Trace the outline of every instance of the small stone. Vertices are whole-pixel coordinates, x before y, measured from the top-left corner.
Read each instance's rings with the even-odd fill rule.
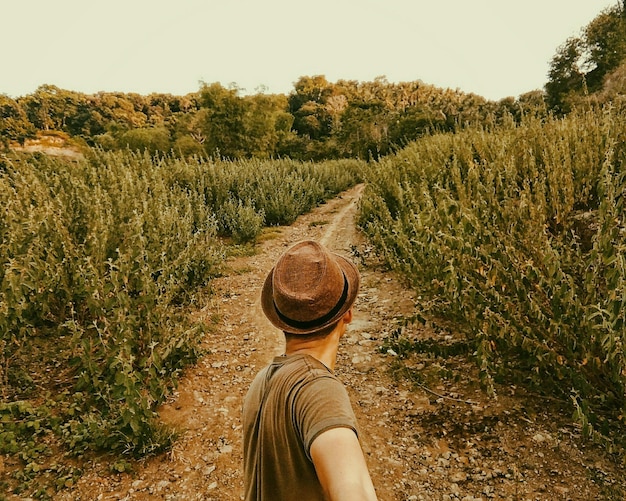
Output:
[[[228,444],[226,444],[219,448],[219,452],[223,454],[233,453],[232,452],[233,448],[232,445]]]
[[[156,491],[159,492],[170,485],[170,482],[167,480],[161,480],[163,481],[159,481],[156,485]]]
[[[533,434],[532,440],[536,443],[540,444],[549,440],[550,439],[549,435],[539,432],[534,435]]]
[[[450,480],[455,483],[462,483],[466,481],[467,479],[467,474],[464,472],[458,472],[451,475]]]

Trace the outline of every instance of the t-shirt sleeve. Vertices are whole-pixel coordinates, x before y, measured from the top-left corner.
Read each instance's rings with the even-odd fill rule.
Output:
[[[345,387],[336,379],[332,377],[321,377],[307,383],[301,388],[294,403],[294,417],[296,428],[299,432],[308,458],[311,460],[310,449],[313,442],[320,434],[332,428],[345,427],[350,428],[358,435],[357,422]]]

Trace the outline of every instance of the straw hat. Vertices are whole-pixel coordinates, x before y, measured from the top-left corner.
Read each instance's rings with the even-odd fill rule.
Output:
[[[303,241],[293,246],[281,256],[265,280],[261,295],[261,303],[264,312],[272,324],[283,331],[295,334],[306,334],[315,332],[335,323],[349,310],[356,298],[360,282],[359,272],[354,264],[341,256],[331,252],[320,244],[313,241]]]

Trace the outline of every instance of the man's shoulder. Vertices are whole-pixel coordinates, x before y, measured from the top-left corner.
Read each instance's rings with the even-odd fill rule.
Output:
[[[336,379],[334,374],[320,361],[309,355],[295,354],[297,355],[289,355],[281,357],[277,357],[272,365],[269,369],[276,374],[280,374],[284,377],[297,375],[296,376],[315,379],[318,378],[327,378]]]

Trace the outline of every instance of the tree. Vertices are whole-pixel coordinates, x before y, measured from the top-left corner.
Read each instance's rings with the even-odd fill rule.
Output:
[[[148,121],[147,116],[142,112],[143,107],[137,101],[122,93],[117,93],[99,92],[91,97],[91,101],[95,110],[103,119],[106,125],[107,130],[117,127],[123,129],[139,128],[147,126]]]
[[[103,116],[96,105],[93,97],[86,96],[82,96],[76,106],[74,114],[66,119],[65,129],[71,136],[79,136],[85,138],[91,144],[94,137],[105,133],[107,129],[107,121]]]
[[[285,112],[287,101],[284,95],[268,95],[259,93],[245,98],[248,108],[244,121],[244,128],[246,132],[246,149],[251,156],[262,158],[268,158],[275,155],[279,141],[284,141],[289,134],[293,121],[293,117]]]
[[[65,104],[63,99],[60,95],[60,89],[52,85],[42,85],[37,88],[35,92],[20,99],[20,103],[26,112],[30,121],[39,130],[61,130],[64,118],[64,112]]]
[[[521,119],[521,117],[545,117],[547,114],[547,108],[545,98],[545,93],[541,90],[533,90],[525,93],[519,96],[516,103],[520,115],[515,117]]]
[[[558,113],[566,113],[570,111],[569,105],[566,98],[573,93],[578,94],[582,93],[585,83],[585,76],[580,66],[582,51],[580,38],[571,37],[557,49],[557,52],[551,61],[548,76],[548,81],[545,86],[546,94],[546,100],[549,107]]]
[[[218,154],[229,158],[254,157],[270,157],[276,154],[279,142],[285,142],[289,137],[292,121],[291,116],[285,112],[287,104],[285,96],[259,93],[251,96],[242,97],[238,95],[238,89],[233,87],[227,89],[217,82],[209,85],[205,84],[201,87],[199,100],[201,108],[193,120],[186,122],[187,133],[204,144],[207,154],[211,155]]]
[[[333,87],[322,74],[312,77],[306,76],[299,78],[294,87],[295,91],[289,96],[289,111],[294,117],[293,129],[301,136],[307,136],[314,141],[329,137],[333,122],[333,116],[327,108],[327,101],[333,94]]]
[[[246,156],[245,143],[245,136],[244,119],[246,112],[246,104],[238,95],[238,90],[234,88],[226,89],[220,83],[203,84],[200,93],[200,103],[202,112],[199,116],[202,120],[201,128],[205,138],[204,145],[206,152],[210,155],[217,155],[233,158]]]
[[[414,105],[407,108],[403,111],[398,112],[397,119],[391,123],[390,132],[390,142],[397,147],[401,146],[431,132],[442,129],[445,118],[442,112],[433,112],[427,105]]]
[[[354,156],[366,159],[372,157],[377,158],[388,153],[390,149],[389,134],[389,111],[379,103],[360,103],[349,106],[343,115],[341,129],[337,135],[338,141],[342,148],[343,156]]]
[[[626,58],[626,15],[623,3],[602,12],[584,28],[581,37],[572,37],[559,47],[551,60],[548,80],[545,86],[547,104],[550,108],[558,113],[567,113],[571,108],[573,103],[581,96],[601,90],[606,76],[615,70]]]
[[[174,142],[172,149],[178,156],[183,157],[198,156],[202,156],[205,152],[202,144],[197,141],[189,135],[184,135],[177,138]]]
[[[148,127],[132,129],[124,132],[118,140],[119,145],[138,151],[147,151],[151,154],[155,154],[161,152],[167,152],[171,149],[171,144],[169,132],[165,127],[155,127],[153,128]]]
[[[324,104],[329,96],[332,95],[332,86],[323,75],[318,75],[314,76],[306,76],[300,77],[294,85],[294,91],[289,98],[289,111],[293,114],[307,102],[311,102],[319,104]]]
[[[4,148],[8,148],[11,141],[16,141],[22,146],[27,138],[34,137],[35,131],[33,124],[28,119],[26,113],[18,103],[18,102],[6,95],[0,93],[0,141]]]
[[[623,5],[605,11],[595,18],[586,28],[583,37],[585,50],[584,55],[585,65],[587,66],[586,81],[589,91],[593,93],[602,87],[605,76],[619,66],[626,57],[626,20]]]

